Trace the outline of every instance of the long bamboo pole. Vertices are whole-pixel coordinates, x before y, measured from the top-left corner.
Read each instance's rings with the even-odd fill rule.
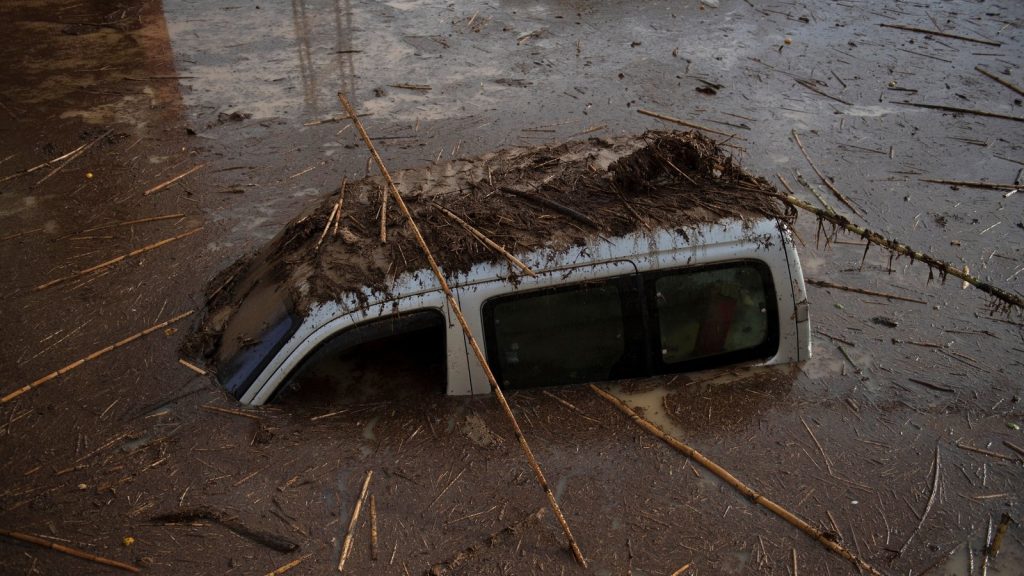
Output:
[[[0,404],[4,404],[25,393],[51,380],[68,372],[89,361],[100,357],[135,340],[178,321],[192,314],[195,310],[190,310],[154,325],[97,351],[66,366],[50,373],[0,398]]]
[[[753,502],[767,509],[816,540],[824,547],[848,561],[858,568],[874,576],[882,576],[881,573],[826,534],[751,488],[736,478],[729,472],[695,450],[662,430],[658,426],[643,418],[618,398],[595,385],[591,384],[592,390],[629,417],[638,425],[695,461],[729,484]]]
[[[408,225],[459,322],[469,344],[482,367],[489,383],[501,407],[512,427],[519,444],[548,500],[549,504],[562,529],[578,564],[586,569],[587,563],[573,536],[569,526],[545,477],[531,450],[514,414],[462,312],[461,308],[431,252],[403,198],[391,178],[390,174],[353,108],[343,94],[339,92],[338,98],[368,148],[388,186],[390,194],[406,220]]]
[[[99,556],[91,553],[31,535],[18,532],[4,530],[0,530],[0,535],[17,540],[33,544],[82,559],[112,567],[135,573],[140,572],[139,568],[133,565]]]

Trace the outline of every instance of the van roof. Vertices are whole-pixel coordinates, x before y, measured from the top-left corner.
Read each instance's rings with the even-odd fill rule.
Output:
[[[504,258],[482,244],[441,210],[449,210],[515,255],[550,249],[552,254],[608,238],[663,229],[677,230],[727,219],[789,221],[782,204],[763,192],[776,192],[767,181],[746,172],[712,140],[696,132],[648,131],[641,135],[574,141],[556,145],[512,148],[481,156],[396,173],[394,179],[441,268],[448,274],[464,273],[477,264],[503,262]],[[387,292],[399,275],[428,267],[398,210],[389,202],[386,243],[379,239],[379,213],[385,184],[380,176],[346,183],[338,236],[331,231],[317,250],[316,246],[341,193],[340,188],[291,223],[256,255],[237,263],[213,282],[208,319],[220,325],[249,293],[271,291],[287,298],[298,315],[305,315],[312,304],[371,289]],[[219,332],[218,326],[206,325],[203,331]]]

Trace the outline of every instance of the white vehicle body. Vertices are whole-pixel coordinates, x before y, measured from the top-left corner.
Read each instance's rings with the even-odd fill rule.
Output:
[[[636,233],[558,252],[542,251],[518,256],[537,273],[534,277],[518,274],[511,280],[508,264],[478,264],[467,272],[448,278],[470,327],[490,358],[495,353],[493,337],[485,328],[485,309],[488,303],[505,296],[610,279],[641,277],[645,274],[746,262],[768,272],[766,294],[771,294],[775,302],[761,311],[771,314],[773,349],[770,355],[742,362],[747,365],[774,365],[808,360],[812,350],[804,281],[799,261],[785,225],[770,219],[744,222],[730,219],[708,224]],[[245,404],[260,405],[272,399],[286,384],[303,361],[327,341],[357,325],[398,314],[432,309],[445,317],[447,395],[481,394],[490,392],[488,383],[436,281],[428,270],[400,276],[387,295],[367,290],[362,295],[350,294],[343,299],[315,304],[284,344],[277,349],[238,399]]]

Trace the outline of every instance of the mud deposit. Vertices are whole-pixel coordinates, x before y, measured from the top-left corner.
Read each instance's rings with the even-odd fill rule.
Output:
[[[1018,2],[647,2],[643,3],[362,1],[132,0],[119,3],[14,0],[0,3],[0,393],[8,393],[187,310],[201,311],[215,276],[265,245],[314,205],[306,226],[316,231],[339,184],[373,176],[366,153],[335,100],[338,89],[348,93],[393,173],[518,148],[634,136],[670,126],[635,111],[644,109],[700,124],[746,170],[815,203],[810,186],[832,201],[825,178],[865,215],[856,221],[1019,293],[1024,285],[1023,194],[1009,194],[1024,164],[1021,94],[1023,41],[1024,5]],[[508,397],[592,569],[577,568],[550,513],[533,516],[546,503],[499,410],[490,398],[459,399],[427,394],[365,399],[329,409],[315,402],[250,409],[230,401],[211,379],[180,362],[183,337],[198,327],[198,312],[78,365],[0,406],[0,527],[138,566],[147,574],[263,574],[301,559],[287,574],[333,573],[366,470],[374,471],[345,570],[352,574],[578,574],[668,576],[689,563],[687,574],[853,574],[857,570],[641,429],[586,388],[533,390]],[[928,270],[841,236],[826,243],[810,217],[794,223],[807,277],[907,298],[903,300],[810,286],[814,359],[792,370],[689,375],[613,385],[613,392],[755,489],[827,533],[885,574],[981,574],[1020,574],[1022,562],[1024,342],[1020,317],[987,314],[985,297],[957,282],[928,281]],[[0,572],[7,574],[108,574],[115,569],[0,535]],[[377,230],[374,189],[367,189],[365,204],[343,224],[369,243]],[[511,247],[486,202],[452,207]],[[470,259],[491,257],[426,205],[423,218],[441,226]],[[614,227],[634,217],[610,198],[598,223]],[[983,552],[1005,513],[1011,517],[998,555],[986,561]],[[984,182],[1010,188],[942,184],[926,180]],[[573,225],[558,215],[544,225],[563,232]],[[939,105],[995,114],[956,113],[914,104]],[[266,542],[298,543],[295,552],[278,552]],[[374,515],[379,530],[375,560],[369,532]],[[388,212],[389,233],[402,235],[396,213]],[[585,195],[568,196],[564,201],[582,212]]]

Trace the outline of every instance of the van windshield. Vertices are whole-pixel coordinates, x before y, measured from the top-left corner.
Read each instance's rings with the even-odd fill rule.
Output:
[[[279,290],[257,287],[245,298],[224,329],[216,360],[218,381],[239,400],[277,352],[292,335],[301,323],[301,319],[294,313],[289,299]]]

